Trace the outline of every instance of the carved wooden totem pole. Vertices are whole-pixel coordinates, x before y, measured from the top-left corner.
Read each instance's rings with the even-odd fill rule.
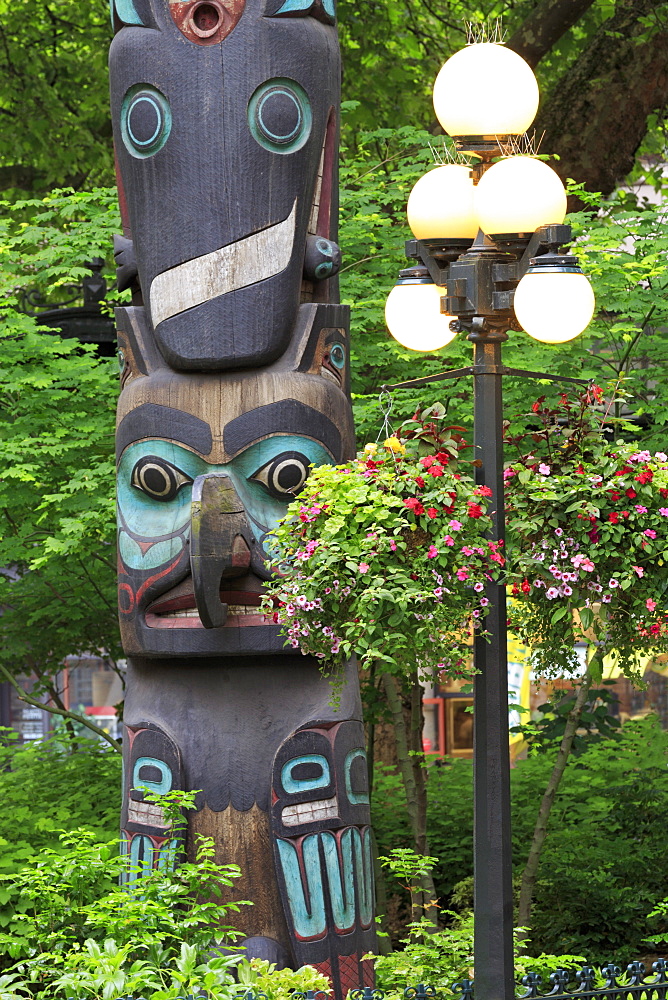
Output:
[[[338,709],[330,706],[331,688],[314,660],[287,651],[276,627],[258,612],[266,570],[264,541],[315,464],[346,460],[354,451],[348,387],[348,310],[337,302],[337,157],[340,66],[333,0],[112,0],[115,34],[110,54],[113,121],[125,234],[114,241],[120,287],[132,287],[132,306],[116,310],[123,371],[117,430],[120,619],[128,665],[123,832],[128,852],[140,869],[168,863],[172,852],[160,808],[143,800],[145,790],[201,789],[197,812],[189,822],[188,851],[197,832],[215,837],[219,861],[239,863],[243,873],[234,896],[255,902],[237,918],[248,954],[286,965],[312,964],[330,976],[339,999],[352,986],[371,984],[372,972],[361,956],[373,948],[373,889],[367,775],[357,674],[352,664]]]

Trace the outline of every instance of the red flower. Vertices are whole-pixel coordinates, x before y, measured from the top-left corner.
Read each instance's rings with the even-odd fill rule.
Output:
[[[521,585],[521,589],[524,594],[528,594],[529,593],[531,588],[528,579],[525,578]]]
[[[471,518],[478,518],[483,515],[483,511],[482,506],[476,503],[470,502],[468,504],[468,516]]]
[[[421,488],[424,488],[425,484],[425,480],[421,476],[417,476],[415,480],[416,484]]]
[[[609,514],[608,518],[609,522],[613,524],[617,524],[619,519],[619,514],[616,512],[614,512]]]
[[[450,460],[450,455],[446,452],[440,451],[436,453],[436,459],[444,466],[448,464]]]
[[[487,486],[481,486],[474,489],[474,495],[477,495],[487,497],[492,497],[493,493],[491,489]]]
[[[438,514],[438,510],[433,507],[431,507],[426,510],[427,517],[431,519],[435,518]]]
[[[515,583],[512,588],[512,596],[517,596],[519,593],[519,588],[517,584]],[[510,624],[510,619],[508,623]]]
[[[608,492],[610,496],[613,501],[619,500],[621,496],[621,493],[617,491],[613,490],[609,490]]]
[[[637,481],[643,485],[647,484],[651,482],[653,478],[653,473],[650,468],[645,468],[640,474],[635,477],[636,481]]]
[[[424,507],[417,498],[409,498],[404,501],[404,505],[409,509],[417,516],[421,515],[425,513],[425,509]]]
[[[434,477],[438,477],[443,476],[444,472],[442,467],[434,464],[428,470],[429,475]]]
[[[668,489],[664,488],[660,488],[659,490],[660,494],[664,499],[668,499]]]
[[[630,516],[630,512],[627,510],[625,510],[621,512],[622,517],[627,518]]]
[[[626,496],[630,499],[635,499],[633,498],[637,497],[637,492],[631,487],[629,487],[625,492]]]
[[[584,475],[585,471],[581,463],[575,470],[575,473],[578,474]]]
[[[437,461],[433,455],[429,455],[423,457],[419,460],[420,464],[426,469],[428,469]]]

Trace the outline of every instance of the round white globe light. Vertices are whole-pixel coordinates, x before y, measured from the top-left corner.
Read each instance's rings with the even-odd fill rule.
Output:
[[[506,158],[492,165],[483,175],[475,189],[475,207],[480,226],[485,234],[531,233],[541,226],[562,223],[567,212],[567,199],[563,183],[555,171],[545,162],[529,156],[520,155]]]
[[[391,334],[401,345],[411,350],[425,352],[437,350],[451,342],[456,335],[448,326],[455,317],[440,313],[440,299],[445,293],[445,289],[434,284],[430,279],[417,279],[400,279],[391,291],[386,301],[385,312],[386,323]]]
[[[592,319],[595,308],[595,298],[590,282],[578,268],[558,269],[549,267],[543,268],[531,268],[522,278],[515,292],[514,309],[519,324],[533,338],[547,344],[559,344],[572,340],[584,331]]]
[[[442,127],[450,136],[494,136],[523,134],[533,122],[538,108],[539,92],[537,80],[531,68],[521,56],[502,45],[494,43],[481,43],[468,46],[454,54],[442,67],[436,79],[433,95],[435,112]]]
[[[407,206],[408,223],[416,239],[442,238],[461,239],[469,238],[474,239],[477,234],[479,227],[474,207],[474,188],[470,168],[463,165],[449,164],[436,167],[419,179],[410,194]]]

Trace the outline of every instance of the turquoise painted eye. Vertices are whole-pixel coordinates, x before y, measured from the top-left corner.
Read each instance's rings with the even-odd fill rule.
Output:
[[[304,89],[296,82],[288,79],[276,78],[261,85],[254,93],[248,105],[248,118],[251,131],[257,142],[263,147],[275,152],[284,153],[291,153],[301,148],[309,138],[312,126],[312,112],[310,102]]]
[[[177,468],[160,457],[151,455],[142,457],[137,461],[132,471],[131,484],[146,494],[152,499],[167,502],[173,500],[182,486],[186,484],[192,483],[192,479],[184,474]]]
[[[331,345],[329,355],[329,359],[333,366],[339,370],[343,370],[346,362],[346,354],[344,346],[338,342]]]
[[[292,500],[302,487],[308,477],[310,461],[306,456],[298,452],[284,452],[275,457],[252,475],[250,478],[263,484],[273,498],[286,502]]]
[[[165,145],[171,130],[172,120],[170,108],[167,100],[163,94],[155,88],[148,85],[135,85],[126,94],[123,100],[121,110],[121,132],[124,144],[131,155],[140,158],[147,158],[155,154]]]

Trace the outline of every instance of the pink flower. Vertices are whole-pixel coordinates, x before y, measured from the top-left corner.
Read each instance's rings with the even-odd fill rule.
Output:
[[[438,587],[433,590],[433,596],[437,598],[441,598],[443,593],[443,589],[440,587]]]
[[[664,507],[663,508],[659,508],[659,512],[662,516],[667,517],[668,517],[668,508]]]
[[[464,566],[456,571],[457,578],[461,581],[465,581],[470,576],[468,571]]]
[[[636,573],[639,578],[643,578],[645,570],[642,567],[634,565],[635,566],[631,566]]]
[[[554,599],[559,596],[559,591],[554,587],[550,587],[546,592],[546,597],[550,600]]]
[[[546,463],[541,463],[538,470],[541,474],[545,476],[549,476],[551,472],[550,466],[545,464]]]
[[[654,540],[657,536],[657,532],[652,529],[646,529],[643,534],[648,537]]]
[[[608,586],[612,589],[619,587],[619,583],[616,579],[612,578],[609,581]]]
[[[660,461],[666,461],[668,460],[668,456],[664,453],[660,452],[655,453],[655,458]]]
[[[446,537],[445,535],[444,541],[445,545],[450,546],[454,546],[455,542],[451,535],[447,535]]]
[[[602,597],[602,603],[606,603],[606,604],[611,602],[611,595],[609,594],[604,594]]]
[[[397,547],[396,542],[392,541],[390,543],[390,550],[392,551],[396,551]]]
[[[562,585],[562,592],[564,596],[568,596],[572,595],[573,591],[571,587],[567,584]]]
[[[647,513],[648,509],[645,507],[641,505],[635,505],[635,510],[639,513]]]
[[[485,597],[482,597],[479,602],[481,607],[485,607],[489,605],[489,599]]]
[[[478,592],[482,592],[484,589],[484,585],[482,582],[478,582],[473,587],[474,591]]]
[[[657,602],[649,598],[645,601],[647,609],[651,612],[655,612],[653,611],[656,609],[657,603]]]
[[[432,544],[429,547],[427,554],[427,558],[432,559],[439,555],[437,547]]]
[[[369,571],[370,565],[364,562],[360,562],[358,566],[358,570],[361,574],[365,574]]]
[[[506,481],[516,475],[515,471],[511,468],[508,468],[504,470],[503,477],[504,481]]]
[[[462,522],[455,519],[448,521],[448,527],[452,530],[456,531],[462,529]]]

